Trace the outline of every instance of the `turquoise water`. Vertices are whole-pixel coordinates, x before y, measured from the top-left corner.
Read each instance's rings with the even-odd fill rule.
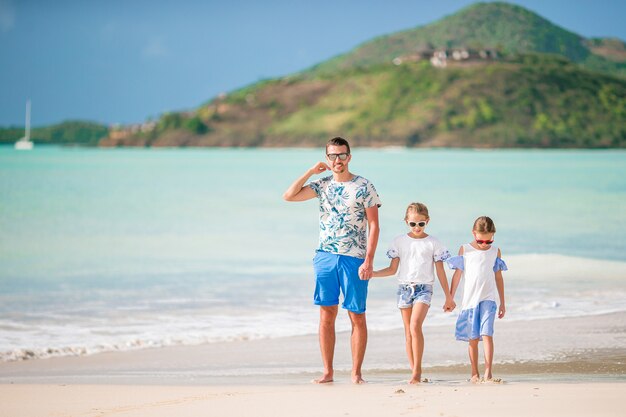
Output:
[[[220,340],[316,333],[315,310],[311,305],[312,284],[310,263],[317,240],[317,202],[284,203],[281,196],[290,183],[323,156],[322,149],[95,149],[40,147],[31,152],[15,152],[10,146],[0,148],[0,353],[52,349],[52,354],[69,354],[170,344],[205,343]],[[383,202],[380,215],[382,229],[375,267],[387,265],[384,253],[389,240],[404,231],[403,214],[409,201],[426,202],[432,215],[429,230],[453,251],[470,239],[473,220],[481,214],[492,216],[498,229],[496,240],[504,255],[527,268],[520,278],[543,285],[541,291],[533,292],[518,282],[511,282],[509,295],[514,312],[517,300],[537,299],[535,317],[552,308],[565,315],[596,313],[572,287],[576,282],[586,289],[590,277],[614,305],[622,305],[625,277],[604,279],[601,267],[595,276],[562,276],[552,267],[595,259],[620,270],[626,259],[626,151],[430,150],[385,149],[381,150],[355,150],[350,169],[374,182]],[[371,306],[382,311],[371,325],[382,328],[400,327],[393,307],[392,281],[371,284]],[[538,261],[523,261],[538,254]]]

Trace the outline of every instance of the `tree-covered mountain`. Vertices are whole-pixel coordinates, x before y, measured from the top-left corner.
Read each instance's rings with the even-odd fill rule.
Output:
[[[534,53],[547,53],[561,55],[589,70],[602,71],[615,75],[626,76],[626,44],[618,39],[588,39],[555,25],[537,14],[522,7],[506,3],[496,2],[474,4],[456,13],[431,24],[377,38],[363,44],[352,51],[325,62],[313,68],[313,72],[333,72],[341,69],[369,66],[389,62],[396,57],[413,51],[431,48],[453,48],[457,47],[478,48],[496,48],[505,54]]]
[[[101,142],[106,146],[306,146],[322,145],[331,136],[342,135],[361,145],[504,147],[626,147],[626,80],[585,70],[565,58],[543,54],[516,55],[506,60],[451,64],[444,68],[438,68],[425,61],[395,65],[391,63],[362,68],[349,69],[312,77],[305,75],[263,82],[214,100],[190,114],[171,114],[162,118],[153,130]]]

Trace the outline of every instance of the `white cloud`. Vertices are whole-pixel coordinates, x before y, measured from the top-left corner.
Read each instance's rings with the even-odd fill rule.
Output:
[[[15,27],[15,8],[12,1],[8,0],[0,0],[0,32],[8,32]]]

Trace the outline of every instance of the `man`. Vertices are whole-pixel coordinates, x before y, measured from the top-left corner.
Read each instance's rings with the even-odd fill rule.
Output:
[[[320,205],[320,229],[319,244],[314,261],[316,280],[314,303],[320,306],[319,340],[324,370],[323,376],[313,382],[320,383],[333,382],[333,363],[335,340],[335,323],[338,312],[339,294],[343,294],[343,308],[347,309],[352,326],[351,342],[352,358],[352,382],[357,384],[364,383],[361,370],[367,342],[367,330],[365,314],[368,282],[372,274],[374,257],[379,235],[378,209],[381,205],[379,197],[372,183],[360,176],[352,174],[348,168],[351,157],[349,144],[345,139],[337,137],[328,141],[326,148],[326,162],[318,162],[288,188],[283,197],[287,201],[306,201],[318,196]],[[332,171],[332,175],[305,184],[312,175],[321,174],[327,170]]]

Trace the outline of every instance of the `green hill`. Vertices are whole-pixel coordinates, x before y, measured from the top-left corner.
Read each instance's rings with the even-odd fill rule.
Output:
[[[332,59],[313,68],[311,72],[318,73],[334,72],[341,69],[369,66],[389,62],[399,55],[426,48],[451,48],[458,47],[479,48],[483,47],[496,48],[505,54],[513,54],[535,52],[561,55],[591,70],[602,71],[615,75],[626,76],[626,45],[622,41],[615,39],[586,39],[579,35],[557,26],[533,12],[516,5],[498,2],[496,3],[477,3],[432,24],[380,37],[363,44],[347,54]]]
[[[504,60],[451,65],[444,69],[433,67],[428,61],[398,65],[382,64],[365,68],[348,69],[315,77],[300,75],[296,77],[260,83],[209,103],[190,115],[178,115],[177,127],[173,128],[161,120],[159,127],[148,133],[131,135],[115,142],[102,142],[107,146],[276,146],[322,145],[330,136],[341,135],[360,145],[503,147],[626,147],[626,80],[588,71],[562,57],[543,54],[524,54]],[[197,133],[190,127],[194,121],[203,125],[203,133]]]

